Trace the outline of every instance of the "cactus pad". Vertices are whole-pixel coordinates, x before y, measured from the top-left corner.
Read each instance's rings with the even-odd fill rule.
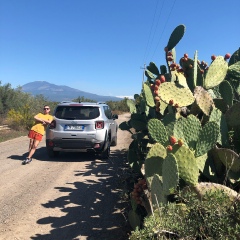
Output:
[[[152,180],[151,185],[151,194],[152,204],[154,208],[157,208],[157,203],[161,203],[165,204],[167,203],[167,199],[163,191],[163,184],[160,176],[156,174],[155,174]],[[156,199],[157,197],[157,201]]]
[[[240,125],[239,118],[240,120],[240,102],[236,103],[231,107],[231,108],[227,110],[225,116],[226,116],[226,120],[228,124],[228,125],[232,127]]]
[[[215,60],[211,63],[207,72],[206,75],[204,82],[204,86],[207,90],[208,89],[212,88],[220,84],[224,79],[227,73],[228,69],[228,64],[222,56],[217,56]]]
[[[130,210],[128,214],[128,219],[131,226],[134,231],[138,226],[139,229],[141,222],[140,217],[135,211],[131,210]]]
[[[133,100],[129,99],[128,98],[126,102],[128,107],[129,107],[130,111],[130,113],[136,113],[136,109],[135,102]]]
[[[159,71],[158,68],[154,62],[150,62],[149,66],[147,66],[147,69],[152,73],[158,76],[159,75]]]
[[[240,61],[240,47],[239,49],[235,51],[232,55],[229,60],[229,65],[228,63],[229,66],[239,61]]]
[[[204,182],[200,182],[202,183],[199,183],[195,186],[192,189],[197,193],[198,197],[202,200],[202,199],[206,193],[213,192],[215,192],[220,191],[225,193],[229,197],[230,201],[240,201],[240,195],[235,191],[231,189],[230,188],[220,184],[214,183]]]
[[[219,91],[222,97],[228,106],[231,107],[233,103],[233,91],[232,87],[228,81],[224,80],[224,81],[220,83],[219,87]],[[240,70],[239,71],[240,73]]]
[[[213,100],[211,96],[205,89],[200,86],[197,86],[194,91],[194,95],[196,99],[196,102],[199,107],[203,112],[205,115],[209,116],[210,113],[214,105],[214,104]]]
[[[145,72],[145,76],[149,79],[154,79],[155,77],[155,75],[153,73],[146,69]]]
[[[162,83],[159,88],[159,93],[161,97],[161,98],[164,102],[169,103],[170,100],[173,100],[174,105],[177,104],[178,104],[179,107],[182,107],[191,105],[194,101],[195,100],[190,89],[182,87],[177,87],[174,83],[168,82],[164,82],[166,83]]]
[[[163,190],[166,195],[168,195],[172,192],[169,190],[174,190],[177,188],[179,180],[179,175],[177,161],[174,155],[170,153],[169,153],[163,162],[163,170],[162,174],[163,184]]]
[[[217,141],[219,133],[219,127],[217,123],[215,122],[207,122],[209,123],[205,124],[200,133],[196,146],[195,156],[198,157],[203,155],[213,148],[213,147]]]
[[[132,127],[136,129],[138,131],[142,130],[146,130],[147,128],[147,122],[145,116],[141,114],[133,113],[135,114],[131,114],[131,118],[130,122]]]
[[[148,122],[148,129],[149,133],[153,140],[160,143],[165,146],[168,139],[168,138],[165,127],[161,121],[157,119],[150,119]]]
[[[184,25],[180,25],[176,27],[171,34],[167,45],[167,50],[169,51],[173,49],[178,43],[182,38],[185,32],[186,27]]]
[[[186,118],[183,118],[183,117],[178,120],[174,127],[174,137],[175,135],[178,139],[181,138],[183,139],[185,143],[190,149],[194,150],[196,147],[196,143],[198,139],[201,128],[201,124],[198,118],[191,114]]]
[[[225,166],[228,169],[232,170],[234,172],[239,172],[240,170],[240,159],[239,155],[230,149],[224,148],[218,148],[214,150],[217,152],[218,156],[221,161]]]
[[[173,150],[173,154],[174,154],[177,161],[179,172],[179,177],[183,179],[187,184],[191,185],[195,185],[199,182],[198,181],[199,172],[197,163],[192,151],[188,148],[183,145],[184,146],[178,147],[179,146],[174,146]]]
[[[151,107],[154,107],[155,105],[155,104],[152,92],[149,86],[145,83],[144,82],[143,87],[144,93],[147,105]]]

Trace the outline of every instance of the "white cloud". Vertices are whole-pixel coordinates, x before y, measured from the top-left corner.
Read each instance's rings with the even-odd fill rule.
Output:
[[[119,98],[123,98],[134,99],[134,96],[115,96]]]

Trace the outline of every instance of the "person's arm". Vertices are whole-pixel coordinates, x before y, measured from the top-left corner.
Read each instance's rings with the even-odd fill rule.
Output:
[[[42,125],[46,124],[49,124],[49,121],[45,120],[41,118],[40,118],[39,114],[38,114],[34,116],[34,119],[38,122],[44,124]]]

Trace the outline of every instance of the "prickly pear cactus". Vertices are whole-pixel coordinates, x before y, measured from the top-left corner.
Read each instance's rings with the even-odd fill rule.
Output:
[[[131,226],[134,231],[138,226],[139,229],[141,222],[140,217],[135,211],[131,210],[130,210],[128,214],[128,219]]]
[[[152,73],[158,76],[159,75],[159,71],[158,68],[154,62],[150,62],[150,63],[147,67],[148,70]]]
[[[211,113],[209,120],[209,122],[216,122],[218,125],[220,129],[220,130],[217,142],[223,146],[223,147],[227,147],[229,146],[228,137],[228,128],[225,115],[223,115],[221,111],[219,109],[215,108],[214,108]]]
[[[166,47],[167,49],[165,50],[169,51],[173,49],[178,43],[182,38],[184,35],[186,27],[184,25],[180,25],[176,27],[173,31],[169,39],[168,43]]]
[[[214,106],[214,103],[211,94],[204,89],[203,87],[199,86],[197,86],[194,91],[194,96],[196,100],[196,102],[199,107],[203,112],[205,115],[209,116],[210,113]]]
[[[209,89],[214,87],[220,84],[224,79],[227,73],[228,69],[228,64],[222,56],[218,56],[210,65],[205,78],[204,81],[204,88]]]
[[[163,192],[166,194],[164,195],[168,195],[173,192],[177,187],[179,183],[179,174],[177,160],[173,154],[169,153],[165,159],[164,159],[162,168],[163,168],[162,174],[163,186]]]
[[[182,107],[191,105],[194,101],[195,100],[193,95],[190,89],[182,87],[177,87],[174,83],[166,82],[162,84],[161,84],[159,88],[159,95],[160,95],[162,100],[166,103],[170,103],[170,101],[172,101],[174,106],[175,105],[178,104],[178,107]]]
[[[204,182],[200,182],[202,183],[199,183],[193,187],[192,188],[197,194],[200,200],[204,199],[204,195],[209,192],[213,192],[220,191],[226,193],[230,200],[231,201],[240,201],[240,195],[235,191],[231,189],[230,188],[220,184],[214,183]]]
[[[240,156],[236,153],[230,149],[224,148],[218,148],[214,150],[217,152],[218,156],[221,161],[225,166],[228,169],[232,170],[234,172],[239,172],[240,170]]]
[[[223,99],[226,103],[228,107],[231,107],[233,104],[233,89],[231,85],[228,81],[225,80],[221,82],[219,86],[219,91]]]
[[[127,104],[130,110],[130,113],[136,113],[137,112],[136,109],[135,102],[133,100],[129,99],[127,99]]]
[[[229,66],[239,61],[240,61],[240,48],[234,52],[229,60],[229,65],[228,63]]]
[[[154,99],[152,93],[152,92],[149,86],[145,83],[144,82],[143,87],[144,93],[146,100],[147,105],[151,107],[154,107],[155,105]]]
[[[240,104],[239,102],[235,104],[226,112],[225,116],[226,114],[226,119],[229,126],[233,127],[238,126],[240,125],[240,120],[239,122],[240,116]]]
[[[173,135],[179,139],[181,139],[180,138],[184,140],[186,147],[187,145],[190,149],[195,150],[197,141],[198,140],[201,129],[202,129],[201,124],[198,118],[191,114],[187,118],[183,118],[183,117],[179,119],[178,120],[174,126],[174,128]]]
[[[219,134],[219,125],[215,122],[208,122],[202,129],[202,130],[200,133],[196,146],[195,156],[198,157],[203,155],[213,148],[217,141]]]
[[[178,147],[180,146],[175,146],[173,149],[173,153],[177,161],[179,172],[179,177],[183,179],[186,183],[192,186],[196,185],[198,183],[199,171],[195,156],[194,155],[192,151],[188,148],[184,146]]]
[[[165,146],[166,146],[166,141],[167,143],[168,139],[167,133],[165,127],[161,121],[157,119],[150,119],[148,122],[148,129],[149,133],[153,140],[160,143]]]
[[[151,197],[153,208],[157,208],[159,203],[166,204],[167,202],[167,197],[164,193],[163,189],[163,185],[161,177],[159,175],[155,174],[153,177],[151,184]]]

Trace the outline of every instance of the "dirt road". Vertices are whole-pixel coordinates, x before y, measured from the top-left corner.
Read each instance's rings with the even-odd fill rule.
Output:
[[[21,165],[21,161],[26,157],[29,141],[27,137],[22,137],[12,140],[0,143],[0,212],[0,240],[26,240],[30,239],[45,240],[85,240],[83,239],[92,240],[98,239],[105,240],[122,240],[127,239],[126,231],[127,227],[127,220],[121,210],[126,206],[126,202],[121,200],[121,189],[120,187],[124,169],[127,149],[131,140],[128,133],[119,129],[118,136],[118,145],[111,148],[111,156],[109,160],[105,161],[98,160],[93,156],[81,153],[62,153],[58,158],[53,161],[48,158],[46,153],[44,140],[40,145],[34,156],[33,162],[26,165]],[[129,114],[119,116],[118,123],[128,119]]]

